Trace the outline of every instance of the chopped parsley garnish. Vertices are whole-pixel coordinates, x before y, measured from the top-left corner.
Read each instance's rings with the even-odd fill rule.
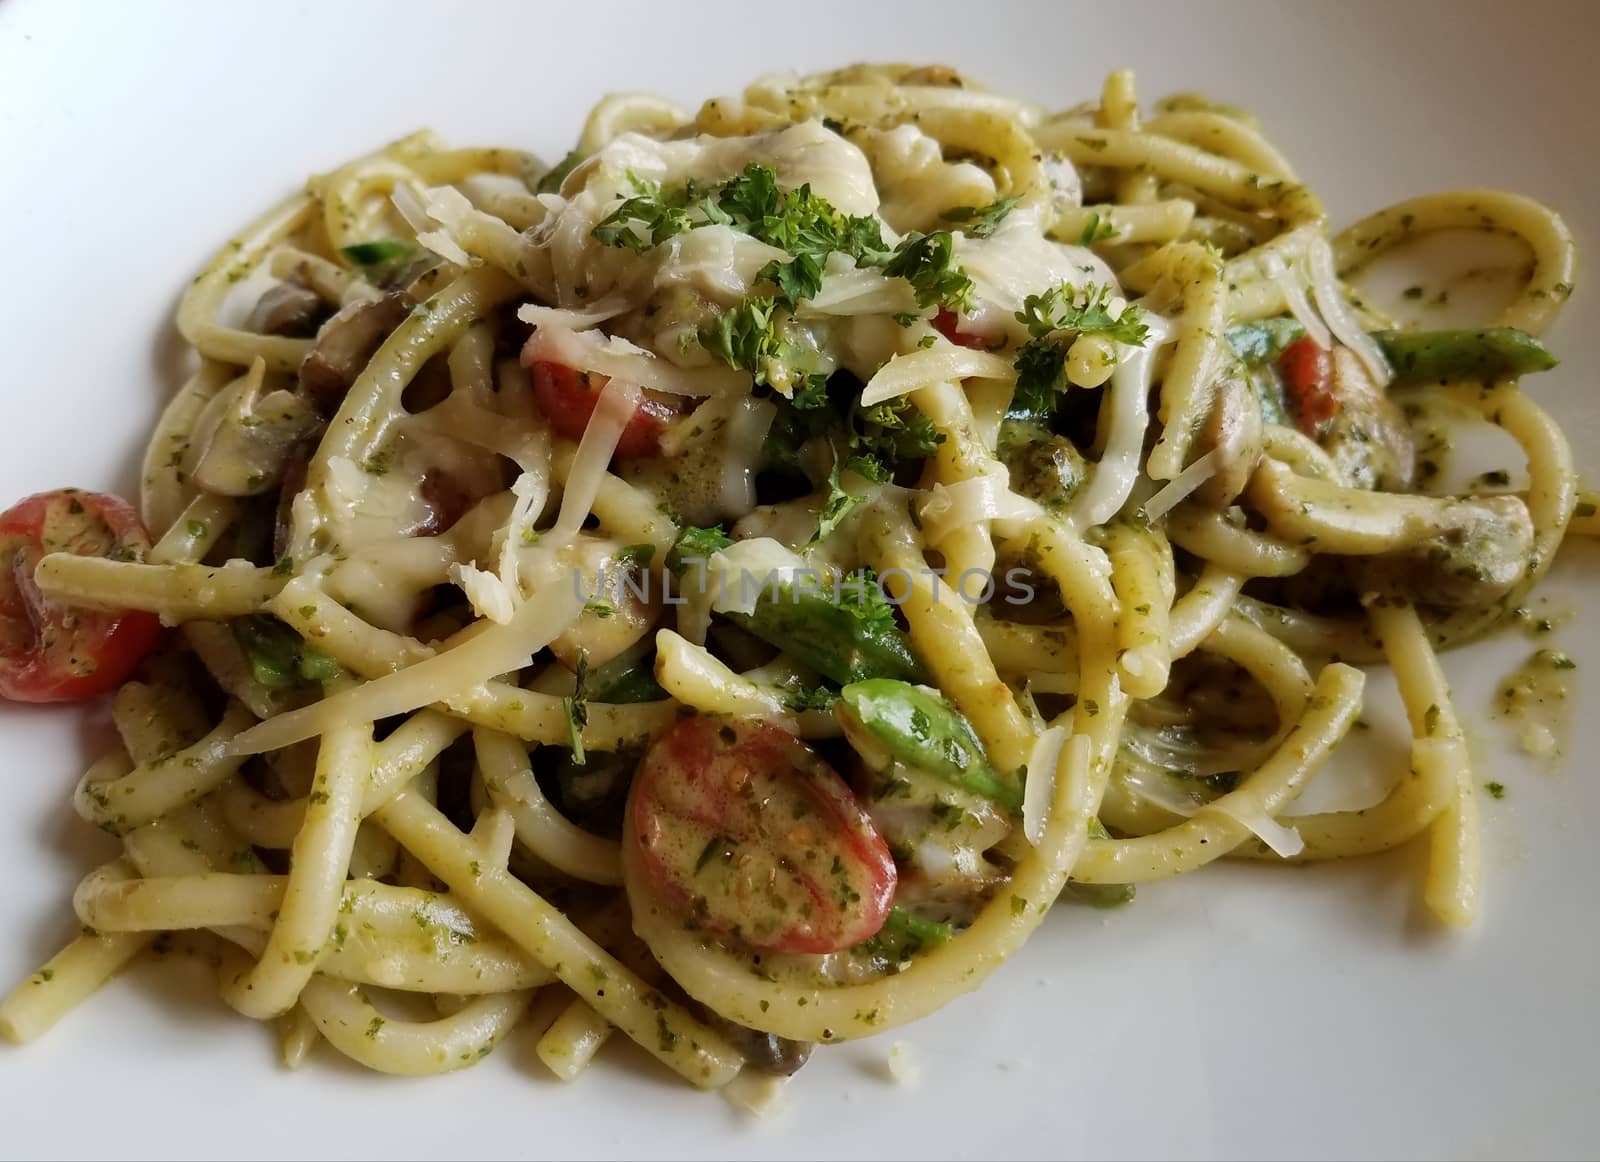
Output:
[[[731,545],[733,541],[719,526],[706,527],[687,526],[680,533],[666,558],[667,567],[676,575],[681,575],[688,569],[688,562],[696,560],[705,561],[718,551]]]
[[[569,152],[540,178],[535,187],[536,193],[557,193],[566,178],[587,156],[582,150],[575,148]]]
[[[944,220],[962,224],[961,230],[972,237],[986,238],[992,235],[999,224],[1010,212],[1020,199],[1019,195],[997,199],[985,207],[959,206],[947,211],[942,216]]]
[[[1030,339],[1019,348],[1013,363],[1019,375],[1012,408],[1047,412],[1050,393],[1066,390],[1065,369],[1067,350],[1072,339],[1083,334],[1094,334],[1132,346],[1143,346],[1149,335],[1139,307],[1128,305],[1114,319],[1109,310],[1114,291],[1110,285],[1090,284],[1080,291],[1067,282],[1039,294],[1027,296],[1016,318],[1028,326]]]
[[[883,482],[892,478],[894,470],[900,463],[921,460],[932,454],[946,438],[926,415],[916,410],[902,397],[864,409],[858,413],[859,424],[852,429],[845,466],[872,481]]]
[[[617,552],[613,559],[614,563],[625,570],[648,567],[655,556],[655,546],[647,541],[628,545]]]
[[[785,315],[779,311],[812,298],[821,290],[826,259],[835,252],[851,257],[859,267],[880,267],[887,276],[908,280],[920,305],[962,310],[971,307],[972,283],[954,259],[953,235],[948,231],[909,235],[891,250],[884,242],[881,223],[875,216],[847,216],[805,185],[793,190],[782,190],[771,167],[751,163],[743,172],[713,189],[690,183],[672,190],[634,178],[635,192],[594,228],[593,235],[604,244],[642,252],[700,225],[725,224],[788,253],[789,259],[770,262],[757,274],[760,281],[773,284],[776,293],[751,295],[701,327],[697,337],[704,348],[731,367],[750,372],[758,384],[770,384],[784,394],[821,386],[822,373],[805,367],[801,353],[780,334]],[[985,237],[1014,205],[1016,199],[1001,199],[985,208],[962,207],[971,214],[967,233]]]
[[[1116,235],[1116,227],[1108,220],[1104,220],[1096,213],[1091,215],[1078,240],[1078,246],[1087,247],[1099,242],[1108,240]]]
[[[1089,333],[1103,335],[1113,340],[1133,346],[1143,346],[1148,336],[1148,329],[1142,320],[1143,311],[1137,306],[1128,306],[1114,319],[1109,311],[1113,290],[1108,284],[1090,284],[1080,292],[1069,283],[1063,283],[1040,294],[1027,296],[1016,318],[1027,325],[1033,339],[1048,338],[1058,332]]]
[[[586,650],[579,650],[575,673],[574,694],[563,699],[563,707],[568,724],[573,764],[580,766],[586,765],[586,757],[582,735],[583,729],[588,723],[587,688],[588,671]]]
[[[894,610],[880,586],[876,573],[870,567],[863,567],[844,576],[836,586],[837,605],[850,614],[868,631],[898,632]]]
[[[632,178],[637,193],[592,229],[593,236],[607,246],[622,247],[641,253],[693,228],[697,223],[690,215],[691,205],[703,211],[709,203],[703,190],[692,181],[679,189],[665,190],[657,183]]]
[[[817,531],[811,539],[811,543],[821,541],[833,533],[837,528],[866,498],[844,490],[840,483],[841,458],[836,447],[827,480],[828,494],[819,513],[819,523]]]
[[[957,312],[969,311],[972,306],[973,283],[954,258],[953,235],[948,231],[936,231],[927,235],[911,234],[897,246],[893,254],[882,266],[886,276],[905,278],[912,286],[919,306],[926,307],[938,305]]]
[[[809,373],[791,363],[797,353],[778,334],[778,299],[752,295],[704,324],[697,333],[701,346],[733,368],[750,372],[756,384],[765,384],[784,389],[792,396],[803,392],[822,393],[826,375]]]

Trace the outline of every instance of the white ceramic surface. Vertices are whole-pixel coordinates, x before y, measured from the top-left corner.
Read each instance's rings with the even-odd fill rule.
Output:
[[[1488,884],[1481,923],[1468,934],[1439,932],[1419,914],[1417,862],[1410,852],[1352,867],[1287,872],[1232,866],[1147,890],[1121,914],[1060,907],[1031,945],[976,993],[912,1029],[821,1053],[792,1086],[789,1112],[760,1124],[678,1084],[641,1055],[608,1048],[602,1064],[569,1088],[544,1075],[523,1032],[480,1068],[417,1082],[364,1075],[325,1051],[295,1075],[277,1067],[272,1037],[221,1009],[202,974],[133,970],[28,1049],[0,1048],[0,1155],[538,1157],[1588,1155],[1600,1148],[1596,817],[1600,714],[1583,670],[1571,757],[1557,773],[1511,758],[1488,711],[1494,680],[1532,647],[1511,637],[1449,659],[1460,707],[1480,738],[1481,773],[1510,787],[1504,802],[1483,799]],[[735,90],[755,73],[878,58],[952,62],[995,86],[1065,106],[1094,94],[1105,69],[1134,65],[1146,96],[1192,88],[1253,107],[1341,222],[1415,192],[1484,184],[1526,191],[1560,207],[1591,256],[1600,245],[1600,166],[1594,146],[1600,4],[1097,4],[976,2],[743,4],[312,2],[152,4],[9,0],[0,4],[0,339],[0,500],[63,484],[131,492],[139,454],[181,352],[170,321],[177,294],[211,249],[309,172],[426,123],[458,142],[516,144],[559,156],[591,101],[609,88],[655,89],[685,101]],[[0,707],[0,983],[9,988],[70,933],[70,888],[106,846],[70,813],[68,791],[106,723],[91,713]],[[1564,364],[1529,387],[1568,424],[1589,481],[1600,480],[1600,343],[1595,292],[1581,282],[1552,340]],[[1546,592],[1579,614],[1557,637],[1587,667],[1600,666],[1600,614],[1578,603],[1600,553],[1567,550]],[[1391,685],[1377,680],[1369,700],[1375,728],[1349,767],[1388,772],[1404,762]],[[893,1039],[913,1044],[923,1072],[916,1086],[890,1085],[884,1065]]]

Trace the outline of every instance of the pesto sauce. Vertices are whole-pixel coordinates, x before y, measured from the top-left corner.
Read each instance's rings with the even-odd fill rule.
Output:
[[[1565,652],[1552,648],[1538,649],[1500,682],[1495,695],[1495,713],[1515,730],[1518,744],[1523,751],[1538,758],[1558,759],[1570,734],[1572,710],[1575,700],[1576,663]]]

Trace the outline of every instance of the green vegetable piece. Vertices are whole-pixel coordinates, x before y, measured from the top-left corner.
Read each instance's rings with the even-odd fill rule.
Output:
[[[1070,881],[1065,885],[1060,898],[1104,910],[1122,907],[1132,902],[1136,894],[1136,886],[1132,884],[1113,884],[1083,883]],[[1096,839],[1110,839],[1110,834],[1098,818],[1090,818],[1087,831],[1090,837]]]
[[[952,937],[953,931],[950,925],[920,916],[896,905],[891,908],[881,929],[872,937],[854,947],[857,951],[892,964],[897,964],[914,958],[925,948],[944,943]]]
[[[302,650],[297,667],[298,676],[306,682],[319,683],[329,680],[338,675],[340,667],[332,658],[316,650],[307,647]]]
[[[1516,328],[1494,327],[1485,329],[1418,332],[1379,331],[1372,334],[1396,373],[1390,387],[1402,387],[1462,380],[1487,382],[1555,368],[1558,361],[1536,338]]]
[[[956,786],[995,801],[1011,809],[1021,810],[1022,789],[1000,777],[990,766],[980,741],[968,721],[936,691],[897,680],[880,678],[854,682],[843,687],[840,698],[848,713],[896,758],[917,769],[938,776]]]
[[[1291,316],[1283,316],[1236,325],[1226,331],[1225,338],[1238,357],[1252,367],[1262,366],[1275,361],[1290,344],[1305,334],[1303,326]]]
[[[235,638],[249,661],[254,679],[270,689],[283,689],[326,681],[340,673],[339,665],[326,655],[309,647],[293,629],[278,619],[267,615],[252,615],[233,619],[232,626]]]
[[[1062,899],[1103,910],[1119,908],[1132,902],[1136,894],[1136,886],[1132,884],[1114,884],[1082,883],[1070,881],[1063,888]]]
[[[925,918],[900,907],[892,907],[885,920],[884,928],[911,938],[924,945],[943,943],[952,937],[953,932],[949,924]]]
[[[1001,424],[998,443],[998,457],[1007,467],[1012,488],[1021,494],[1033,498],[1050,511],[1063,512],[1087,477],[1087,463],[1071,441],[1050,431],[1038,423],[1009,419]]]
[[[961,223],[963,232],[978,238],[988,238],[1019,201],[1020,195],[1001,198],[983,207],[959,206],[945,212],[942,216],[946,221]]]
[[[368,267],[386,266],[410,259],[418,252],[418,248],[408,240],[400,238],[388,238],[349,245],[340,248],[340,253],[349,261],[359,266]]]
[[[921,679],[925,673],[873,579],[862,577],[841,582],[837,588],[837,603],[824,585],[821,592],[780,585],[763,591],[750,614],[730,613],[729,618],[832,681],[842,684],[872,678]]]
[[[707,527],[689,526],[684,528],[665,558],[667,567],[674,575],[681,576],[689,567],[689,562],[698,560],[703,564],[716,552],[733,544],[732,539],[718,526]]]
[[[652,657],[630,657],[624,654],[595,669],[588,677],[586,691],[588,700],[595,703],[627,704],[662,700],[668,696],[655,680]]]

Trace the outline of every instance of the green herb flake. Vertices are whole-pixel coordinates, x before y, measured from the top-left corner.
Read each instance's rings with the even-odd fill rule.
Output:
[[[988,238],[1019,201],[1020,195],[998,199],[984,207],[960,206],[947,211],[942,216],[944,220],[961,224],[962,232],[977,238]]]

